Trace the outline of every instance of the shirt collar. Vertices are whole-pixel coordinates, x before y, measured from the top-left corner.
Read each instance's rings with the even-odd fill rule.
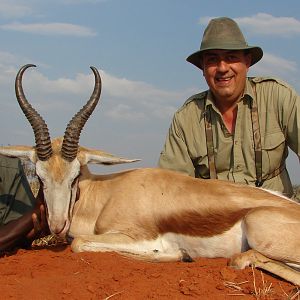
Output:
[[[252,80],[251,78],[247,78],[245,87],[244,94],[242,98],[244,98],[246,100],[251,101],[253,100],[255,96],[254,85],[252,84]]]

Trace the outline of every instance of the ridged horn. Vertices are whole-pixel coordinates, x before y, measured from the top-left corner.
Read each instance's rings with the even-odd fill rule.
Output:
[[[79,140],[81,132],[85,124],[90,116],[94,110],[99,100],[101,92],[101,79],[100,75],[98,71],[95,67],[91,66],[93,72],[95,77],[95,83],[93,92],[90,98],[86,104],[82,107],[80,111],[76,113],[67,126],[64,136],[61,150],[61,154],[64,159],[68,161],[72,161],[76,158],[78,150],[79,145]]]
[[[27,64],[22,67],[17,74],[15,82],[15,89],[16,97],[21,108],[27,119],[31,125],[34,132],[36,147],[36,154],[40,160],[45,161],[49,159],[52,154],[52,149],[50,137],[47,125],[43,119],[35,109],[31,105],[27,100],[24,93],[22,85],[22,80],[23,74],[27,68],[32,67],[36,67],[36,65],[31,64]]]

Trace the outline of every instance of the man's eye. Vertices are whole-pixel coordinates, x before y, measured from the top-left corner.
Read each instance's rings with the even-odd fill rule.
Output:
[[[237,61],[238,59],[238,57],[234,55],[229,55],[227,58],[228,61],[233,62]]]
[[[208,57],[206,60],[207,63],[210,64],[217,63],[217,58],[215,57]]]

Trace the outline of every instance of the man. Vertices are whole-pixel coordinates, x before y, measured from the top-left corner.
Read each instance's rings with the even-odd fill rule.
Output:
[[[4,251],[9,250],[15,247],[24,247],[29,246],[34,239],[46,233],[48,229],[45,217],[45,211],[40,192],[36,200],[31,191],[30,187],[23,170],[21,163],[19,159],[0,156],[0,251]]]
[[[262,48],[248,45],[236,22],[229,18],[222,17],[211,20],[204,33],[202,42],[199,50],[188,57],[187,61],[201,69],[210,90],[191,96],[175,114],[159,161],[160,167],[184,172],[191,176],[202,178],[215,178],[254,185],[280,192],[288,196],[292,195],[292,185],[285,164],[289,146],[299,157],[300,153],[300,99],[294,90],[282,81],[269,77],[265,78],[259,77],[247,78],[248,69],[262,58],[263,54]]]

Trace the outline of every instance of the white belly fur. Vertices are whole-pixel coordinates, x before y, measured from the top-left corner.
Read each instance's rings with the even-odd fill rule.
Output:
[[[210,258],[217,257],[222,257],[229,258],[234,254],[243,252],[248,249],[248,245],[246,240],[243,234],[242,225],[240,221],[229,230],[222,234],[211,237],[193,237],[180,235],[172,233],[168,233],[160,237],[163,249],[161,250],[168,252],[174,249],[182,248],[186,250],[189,255],[193,258],[200,257],[206,257]]]
[[[98,241],[91,241],[85,240],[80,246],[79,251],[98,251],[102,252],[107,251],[114,251],[123,253],[131,254],[141,259],[147,259],[157,261],[180,260],[181,256],[181,249],[184,249],[192,258],[201,257],[213,258],[216,257],[223,257],[228,258],[235,254],[243,252],[248,249],[248,245],[243,233],[242,227],[243,223],[239,222],[228,231],[222,234],[206,238],[186,236],[173,233],[168,233],[161,235],[156,240],[144,240],[126,244],[120,243],[105,243],[101,242],[101,234]]]

